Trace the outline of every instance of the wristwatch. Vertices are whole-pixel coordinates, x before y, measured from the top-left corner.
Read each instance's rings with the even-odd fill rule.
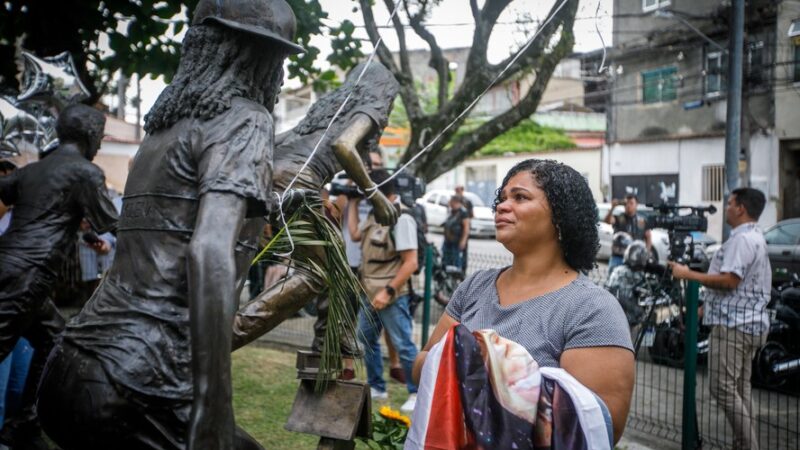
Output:
[[[390,296],[390,298],[394,298],[396,294],[396,290],[391,285],[387,284],[384,288]]]

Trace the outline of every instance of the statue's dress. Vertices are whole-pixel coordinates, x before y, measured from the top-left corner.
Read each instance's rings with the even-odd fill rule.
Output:
[[[128,179],[118,231],[117,252],[113,266],[83,310],[67,326],[63,344],[54,352],[41,386],[40,413],[46,432],[64,448],[103,448],[184,449],[193,392],[190,339],[187,258],[202,195],[209,192],[232,193],[247,200],[247,217],[235,248],[237,285],[230,288],[240,290],[255,250],[269,202],[272,168],[273,122],[265,107],[241,98],[235,98],[229,110],[209,120],[186,118],[145,138],[141,145]]]

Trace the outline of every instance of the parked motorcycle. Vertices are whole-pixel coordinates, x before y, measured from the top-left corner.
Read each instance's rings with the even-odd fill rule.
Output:
[[[610,275],[605,288],[618,299],[626,315],[631,331],[635,352],[639,354],[641,347],[647,348],[651,360],[656,363],[682,368],[684,362],[685,310],[685,299],[683,285],[672,277],[667,267],[659,264],[650,258],[644,241],[634,241],[626,249],[621,266],[616,267]],[[708,346],[707,342],[708,328],[701,326],[699,330],[698,355],[700,361],[704,360]],[[699,268],[707,265],[702,256],[696,255],[697,260],[692,264]]]
[[[753,362],[753,383],[769,388],[782,387],[792,380],[798,381],[797,374],[800,374],[800,278],[796,273],[792,279],[772,291],[771,300],[767,307],[770,315],[770,327],[767,343],[759,349]]]

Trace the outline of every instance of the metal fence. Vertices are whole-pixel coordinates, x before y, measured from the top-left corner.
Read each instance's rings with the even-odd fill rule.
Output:
[[[681,318],[679,326],[663,327],[654,334],[644,338],[636,357],[636,378],[628,425],[651,436],[683,444],[684,448],[733,448],[735,432],[719,401],[720,395],[712,396],[710,388],[717,387],[726,375],[717,369],[710,372],[708,358],[708,328],[698,324],[697,309],[689,302],[672,307],[674,314],[676,307]],[[756,377],[749,395],[750,399],[739,399],[746,404],[753,426],[753,433],[762,449],[800,449],[800,384],[797,377]],[[297,347],[308,347],[313,337],[313,316],[305,315],[289,319],[261,339],[268,342]],[[489,254],[469,251],[467,276],[479,270],[502,267],[512,264],[510,256]],[[773,340],[762,348],[771,349],[772,363],[779,364],[787,360],[786,344]],[[423,335],[423,308],[419,307],[415,315],[414,340],[421,347]],[[430,301],[428,330],[432,331],[444,310],[437,302]],[[607,278],[607,267],[600,265],[587,275],[598,284],[603,285]],[[697,341],[695,356],[687,357],[680,349],[686,345],[687,339]],[[423,292],[424,275],[418,275],[414,281],[416,291]],[[741,423],[747,422],[746,417],[734,412],[731,419],[739,418]],[[694,324],[695,333],[685,333]],[[751,384],[742,382],[741,390]],[[694,398],[695,402],[684,402],[688,398]],[[731,348],[738,348],[738,343],[733,342]],[[764,358],[764,354],[759,352],[758,357]]]

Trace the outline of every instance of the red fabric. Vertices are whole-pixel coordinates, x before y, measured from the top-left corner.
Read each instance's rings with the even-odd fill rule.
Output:
[[[442,449],[476,449],[474,436],[467,429],[465,424],[457,376],[453,334],[455,328],[451,328],[445,338],[445,342],[439,367],[425,440],[425,449],[435,450]]]

